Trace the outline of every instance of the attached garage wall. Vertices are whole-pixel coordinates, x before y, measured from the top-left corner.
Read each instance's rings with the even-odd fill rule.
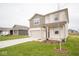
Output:
[[[32,30],[30,31],[29,32],[29,36],[36,38],[43,39],[47,38],[46,37],[45,31],[44,30],[40,31],[42,30]]]
[[[13,35],[28,35],[28,30],[13,30]]]
[[[41,38],[41,34],[40,30],[34,30],[30,31],[30,36],[34,37],[35,38]]]
[[[20,30],[18,31],[19,33],[17,34],[22,35],[28,35],[28,31],[26,30]]]
[[[13,30],[13,35],[18,35],[18,30]]]

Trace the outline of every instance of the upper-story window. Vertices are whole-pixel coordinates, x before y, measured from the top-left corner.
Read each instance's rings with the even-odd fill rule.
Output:
[[[40,18],[36,18],[33,20],[35,25],[39,25],[40,23]]]
[[[55,19],[56,21],[59,20],[59,13],[58,13],[56,14],[55,15],[54,21]]]
[[[55,20],[58,20],[58,17],[56,15]]]

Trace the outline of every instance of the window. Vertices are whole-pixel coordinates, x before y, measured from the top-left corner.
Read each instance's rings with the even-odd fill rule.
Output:
[[[54,20],[55,18],[55,20],[59,20],[59,13],[56,13],[55,16]]]
[[[0,35],[2,32],[3,31],[0,31]]]
[[[58,20],[58,17],[55,17],[55,20]]]
[[[34,19],[34,23],[35,25],[39,25],[40,24],[40,20],[41,19],[38,18]]]
[[[59,31],[55,31],[55,34],[59,34]]]

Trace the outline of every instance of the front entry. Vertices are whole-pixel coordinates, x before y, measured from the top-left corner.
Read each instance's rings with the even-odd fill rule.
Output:
[[[48,27],[48,39],[50,36],[50,29]]]
[[[46,29],[46,39],[47,41],[50,36],[50,30],[47,26]]]
[[[10,30],[10,35],[13,35],[13,30]]]

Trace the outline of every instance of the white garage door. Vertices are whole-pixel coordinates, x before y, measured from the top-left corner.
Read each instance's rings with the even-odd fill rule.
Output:
[[[40,30],[35,31],[33,30],[34,31],[30,31],[30,35],[35,38],[41,38],[41,34]]]

